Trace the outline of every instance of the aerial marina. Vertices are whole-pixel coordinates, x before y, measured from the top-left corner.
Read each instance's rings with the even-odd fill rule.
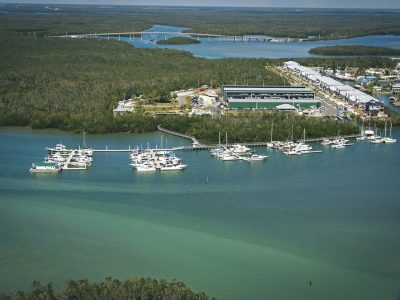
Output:
[[[80,0],[72,5],[57,0],[52,4],[3,3],[0,7],[1,54],[0,122],[0,299],[107,299],[276,300],[399,299],[400,200],[397,182],[400,165],[400,20],[400,5],[393,0],[365,1],[360,5],[322,0],[286,1],[283,8],[279,0],[220,1],[221,7],[196,0],[188,0],[183,7],[169,0],[143,5],[106,2],[80,6]]]
[[[174,147],[170,149],[157,148],[150,148],[148,143],[147,148],[140,147],[124,149],[95,149],[86,147],[74,149],[69,149],[64,145],[60,143],[53,147],[46,147],[48,154],[42,162],[34,162],[29,170],[32,174],[39,173],[58,173],[64,170],[85,170],[91,166],[93,162],[93,154],[96,152],[127,152],[130,160],[130,166],[138,172],[173,171],[185,170],[189,166],[183,163],[181,158],[177,157],[175,152],[183,150],[202,150],[209,149],[211,156],[222,161],[240,161],[255,162],[264,161],[270,156],[257,153],[249,147],[262,147],[266,149],[277,150],[288,156],[298,156],[306,154],[315,154],[322,153],[322,150],[315,150],[309,142],[307,144],[305,129],[303,131],[302,139],[297,141],[291,138],[286,141],[273,141],[273,126],[271,129],[271,142],[249,143],[238,143],[228,144],[228,136],[226,132],[225,145],[221,145],[221,138],[219,134],[219,145],[201,145],[195,138],[186,135],[182,135],[185,139],[194,139],[193,145],[189,147],[183,146]],[[341,137],[339,134],[335,137],[316,139],[312,140],[313,144],[319,141],[322,146],[328,146],[332,149],[342,149],[355,144],[349,141],[352,139],[359,141],[367,141],[374,144],[393,144],[398,141],[392,137],[392,125],[390,128],[389,136],[387,136],[386,124],[384,136],[380,136],[374,130],[361,128],[360,134],[351,136]],[[168,133],[179,137],[181,134],[169,130]],[[162,132],[167,132],[164,128]]]

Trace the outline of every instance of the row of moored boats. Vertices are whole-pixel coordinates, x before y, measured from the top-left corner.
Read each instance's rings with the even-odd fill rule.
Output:
[[[34,163],[30,169],[30,173],[55,173],[67,169],[84,170],[91,166],[93,159],[93,150],[90,148],[67,149],[65,145],[61,144],[57,144],[54,148],[47,148],[48,154],[42,162]],[[184,170],[187,166],[175,154],[173,151],[168,150],[146,149],[140,149],[138,148],[130,152],[131,165],[139,172],[165,171]],[[251,162],[254,161],[262,161],[267,160],[268,156],[255,153],[245,145],[237,144],[221,146],[216,147],[210,151],[212,156],[224,161],[231,161],[242,160]],[[305,131],[304,131],[302,140],[297,142],[292,141],[284,142],[273,142],[271,132],[271,142],[267,144],[267,148],[280,150],[287,155],[299,155],[323,152],[319,150],[313,150],[312,146],[305,143]],[[386,125],[385,128],[385,136],[376,135],[374,131],[362,129],[361,136],[356,139],[362,141],[368,141],[375,144],[379,144],[383,143],[388,144],[396,143],[396,139],[391,137],[392,128],[390,128],[390,134],[386,137]],[[329,146],[334,149],[342,149],[353,144],[347,139],[340,137],[335,138],[324,139],[321,144],[325,146]]]
[[[93,150],[89,148],[67,149],[65,145],[61,144],[57,144],[54,148],[46,148],[48,153],[42,162],[33,163],[29,171],[32,173],[55,173],[60,172],[65,169],[78,170],[84,170],[91,166],[93,160],[92,156],[93,154]]]
[[[173,151],[166,150],[146,149],[140,149],[138,148],[130,153],[131,164],[130,165],[135,168],[139,172],[169,171],[184,170],[188,165],[182,164],[181,159],[177,157]]]
[[[281,150],[284,154],[289,155],[300,155],[307,154],[320,153],[323,151],[317,150],[313,150],[312,146],[308,144],[305,143],[305,128],[303,131],[303,139],[300,141],[295,142],[295,141],[280,142],[276,142],[272,141],[272,130],[271,133],[271,142],[267,143],[267,148],[279,150]],[[292,135],[293,137],[293,132]]]
[[[243,145],[239,144],[234,144],[230,146],[219,146],[215,148],[210,151],[211,155],[223,161],[233,161],[237,160],[254,161],[262,161],[268,158],[268,156],[258,154],[254,152],[249,148]]]
[[[389,136],[387,136],[387,125],[385,121],[385,125],[384,136],[381,136],[375,133],[373,130],[369,129],[364,131],[363,127],[361,131],[361,136],[356,140],[364,141],[368,141],[375,144],[392,144],[397,142],[397,140],[393,138],[392,137],[392,125],[391,123],[389,134]]]

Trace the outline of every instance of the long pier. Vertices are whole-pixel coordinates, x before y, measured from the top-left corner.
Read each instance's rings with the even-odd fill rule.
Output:
[[[219,147],[221,145],[229,147],[236,143],[212,144],[201,144],[195,137],[184,134],[163,128],[160,126],[158,126],[158,130],[165,133],[182,138],[184,138],[192,141],[193,144],[190,146],[180,146],[169,148],[158,148],[152,149],[158,151],[187,151],[204,150],[208,150]],[[360,134],[355,134],[351,135],[346,135],[325,137],[321,137],[315,138],[305,139],[304,142],[320,142],[326,139],[335,139],[339,137],[349,139],[353,139],[357,138],[361,136]],[[135,148],[130,147],[123,149],[110,149],[107,147],[103,149],[92,149],[94,153],[128,153],[132,152]],[[241,142],[240,144],[251,148],[254,147],[266,147],[269,142]],[[273,142],[278,142],[277,140]]]
[[[183,138],[192,140],[193,146],[185,146],[173,148],[172,150],[206,150],[215,148],[221,145],[217,144],[212,144],[208,145],[200,143],[195,137],[184,134],[163,128],[158,124],[158,130],[163,132],[169,134]],[[260,147],[267,146],[268,142],[241,142],[240,144],[244,145],[248,147]],[[322,137],[306,139],[305,138],[304,142],[319,142],[325,139],[335,139],[339,136],[332,136],[330,137]],[[362,136],[359,134],[354,134],[352,135],[341,135],[340,138],[352,139]],[[233,143],[225,144],[228,147],[233,145]]]
[[[159,125],[157,127],[159,131],[172,135],[187,139],[191,140],[193,145],[197,148],[197,146],[202,146],[196,138],[192,136],[184,134],[170,130],[163,128]]]
[[[158,130],[164,133],[168,134],[189,140],[192,142],[192,146],[179,146],[166,149],[154,149],[152,150],[165,151],[188,151],[203,150],[207,150],[219,147],[219,144],[204,144],[200,143],[196,137],[185,134],[178,132],[166,129],[158,125]],[[113,153],[124,152],[128,153],[133,151],[136,148],[131,148],[130,146],[126,149],[109,149],[107,146],[103,149],[93,149],[93,152],[102,153]],[[244,145],[248,147],[266,147],[269,142],[241,142],[240,144]],[[335,139],[339,136],[331,136],[329,137],[322,137],[306,139],[305,138],[304,142],[319,142],[325,139]],[[353,134],[351,135],[342,135],[339,137],[349,139],[354,139],[361,136],[358,134]],[[228,147],[234,145],[234,143],[230,143],[228,144],[222,144]]]

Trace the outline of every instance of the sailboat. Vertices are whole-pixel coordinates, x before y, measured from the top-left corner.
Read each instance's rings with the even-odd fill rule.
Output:
[[[390,132],[389,137],[386,136],[386,121],[385,124],[385,136],[386,137],[382,138],[383,143],[396,143],[397,141],[397,139],[392,138],[392,123],[391,121]]]
[[[223,148],[225,147],[221,146],[221,135],[219,131],[219,142],[217,147],[213,149],[210,150],[210,154],[213,156],[218,156],[223,153],[225,149]]]
[[[226,139],[225,148],[222,153],[221,152],[218,156],[221,160],[226,161],[230,161],[239,160],[240,158],[240,156],[228,150],[228,142],[227,131],[226,134]]]
[[[271,142],[267,143],[267,148],[274,148],[275,144],[274,146],[273,139],[273,128],[274,122],[272,122],[271,126],[270,141]]]
[[[356,140],[359,141],[363,141],[367,138],[366,137],[364,129],[364,123],[362,123],[361,131],[360,133],[360,137],[357,137]]]
[[[88,148],[86,145],[85,136],[85,132],[83,132],[83,154],[89,156],[90,158],[93,154],[93,150],[92,148]]]

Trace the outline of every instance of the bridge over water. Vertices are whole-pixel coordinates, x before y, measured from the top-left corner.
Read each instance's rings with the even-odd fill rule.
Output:
[[[272,39],[267,37],[261,36],[252,36],[246,35],[242,36],[232,35],[215,34],[207,33],[185,32],[177,32],[155,31],[133,31],[131,32],[120,32],[98,33],[67,34],[56,37],[77,38],[96,38],[100,37],[109,39],[114,38],[121,39],[121,37],[128,37],[130,41],[137,39],[142,40],[147,38],[150,39],[155,36],[160,37],[160,36],[166,39],[169,37],[189,37],[198,39],[202,38],[206,38],[221,41],[248,42],[267,42]]]

